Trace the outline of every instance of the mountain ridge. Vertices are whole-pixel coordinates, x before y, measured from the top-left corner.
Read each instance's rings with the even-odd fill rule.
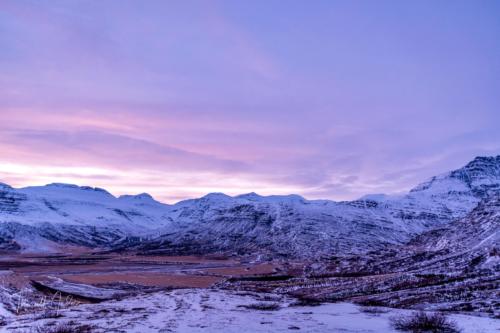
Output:
[[[56,183],[41,186],[16,189],[4,184],[0,186],[0,242],[11,245],[29,228],[34,237],[56,243],[81,245],[93,247],[109,246],[151,253],[184,253],[225,252],[247,254],[258,252],[288,256],[304,256],[325,255],[332,252],[357,253],[406,242],[417,235],[463,217],[475,208],[481,200],[500,191],[500,156],[476,158],[463,167],[435,177],[415,187],[403,196],[370,195],[352,201],[308,200],[298,195],[280,195],[262,196],[253,192],[234,196],[218,193],[210,193],[200,198],[184,200],[172,205],[161,203],[148,194],[114,196],[106,190],[95,187]],[[27,241],[17,247],[26,251]],[[105,238],[96,237],[101,232]],[[45,230],[52,230],[49,236]]]
[[[116,198],[125,197],[147,196],[165,205],[175,205],[183,201],[200,199],[211,196],[223,196],[233,198],[248,198],[252,197],[259,198],[274,198],[295,197],[303,200],[310,201],[349,202],[368,199],[369,200],[385,199],[404,195],[403,193],[393,194],[380,193],[372,194],[366,194],[357,199],[351,200],[315,199],[308,199],[298,194],[268,195],[261,195],[255,192],[244,193],[233,195],[229,195],[222,192],[210,192],[199,198],[189,198],[181,200],[175,203],[167,203],[157,200],[149,193],[114,195],[103,188],[90,186],[56,182],[44,185],[15,188],[5,182],[0,182],[0,187],[5,187],[18,190],[50,188],[54,187],[77,189],[106,193]],[[455,178],[465,180],[470,186],[471,180],[484,179],[484,177],[477,177],[477,175],[488,173],[484,171],[492,171],[488,174],[496,178],[500,178],[500,155],[496,156],[478,156],[461,168],[434,176],[410,189],[409,193],[420,191],[425,187],[434,182],[440,178],[448,176]],[[500,185],[497,186],[495,181],[495,189],[500,188]]]

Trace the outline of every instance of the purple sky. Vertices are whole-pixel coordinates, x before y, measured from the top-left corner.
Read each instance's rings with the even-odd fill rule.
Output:
[[[460,166],[478,155],[500,154],[500,1],[284,1],[278,0],[238,1],[134,1],[0,0],[0,181],[16,186],[63,182],[105,187],[115,194],[147,192],[167,202],[219,191],[236,194],[253,191],[263,194],[297,193],[309,198],[352,199],[367,193],[391,193],[403,191],[431,176]]]

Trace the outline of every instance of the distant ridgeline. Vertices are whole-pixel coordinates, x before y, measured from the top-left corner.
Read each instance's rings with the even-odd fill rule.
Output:
[[[232,197],[218,193],[209,194],[201,198],[182,201],[174,205],[162,204],[146,194],[115,197],[103,189],[63,184],[52,184],[44,186],[15,189],[5,184],[0,184],[0,250],[34,252],[56,252],[66,246],[83,246],[95,248],[138,251],[143,253],[190,254],[223,252],[240,255],[253,254],[286,257],[317,257],[321,255],[359,253],[408,242],[416,236],[465,217],[477,207],[487,206],[494,210],[500,190],[500,156],[492,157],[478,157],[462,168],[434,177],[402,196],[367,196],[355,201],[339,202],[324,200],[307,200],[297,195],[279,196],[260,196],[254,193]]]

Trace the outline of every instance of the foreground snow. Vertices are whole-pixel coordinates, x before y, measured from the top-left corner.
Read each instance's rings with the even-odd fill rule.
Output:
[[[382,313],[371,314],[363,312],[363,308],[347,303],[326,304],[314,307],[294,306],[292,300],[282,299],[275,295],[260,295],[231,293],[212,290],[177,290],[169,293],[163,292],[136,297],[123,300],[77,306],[61,310],[62,318],[37,319],[45,316],[33,314],[21,316],[13,320],[5,327],[0,332],[26,331],[38,327],[46,327],[73,321],[80,325],[85,324],[92,325],[95,332],[214,332],[242,333],[303,331],[310,332],[397,332],[391,328],[389,318],[408,314],[412,311],[402,310],[382,309]],[[456,322],[463,332],[474,333],[498,332],[500,328],[500,321],[494,319],[451,314],[450,318]],[[242,306],[251,304],[280,304],[280,309],[269,311],[249,309]]]

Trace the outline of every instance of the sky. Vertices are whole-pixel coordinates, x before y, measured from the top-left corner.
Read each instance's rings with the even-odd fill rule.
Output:
[[[276,194],[298,194],[313,199],[351,200],[369,193],[400,193],[437,174],[463,166],[477,155],[500,155],[500,1],[393,1],[195,0],[105,0],[0,0],[0,181],[18,187],[60,182],[103,187],[115,195],[147,192],[167,203],[200,196],[210,192]]]

